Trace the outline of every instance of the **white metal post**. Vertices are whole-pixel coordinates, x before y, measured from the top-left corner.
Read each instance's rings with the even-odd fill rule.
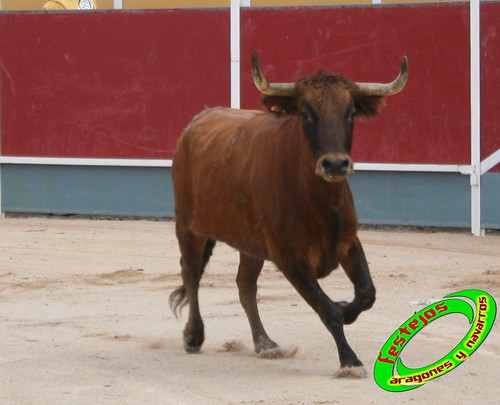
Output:
[[[471,231],[474,236],[482,236],[481,225],[481,169],[480,140],[480,86],[481,82],[480,73],[480,0],[470,0],[470,44],[471,104],[471,160],[472,172],[470,176],[471,196]]]
[[[231,72],[231,108],[240,109],[240,0],[231,0],[230,13],[230,50]]]
[[[122,9],[123,7],[123,0],[113,0],[113,8],[116,9]]]

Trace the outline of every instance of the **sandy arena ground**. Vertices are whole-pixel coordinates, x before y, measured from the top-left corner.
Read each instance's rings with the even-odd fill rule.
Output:
[[[334,341],[316,315],[269,262],[260,279],[259,301],[262,318],[270,336],[286,349],[299,348],[295,356],[278,360],[260,359],[255,355],[246,318],[239,304],[235,280],[238,254],[220,243],[204,276],[200,298],[206,329],[206,342],[200,354],[187,355],[182,348],[182,331],[186,317],[176,320],[168,306],[168,295],[180,282],[177,247],[173,223],[162,221],[117,221],[51,218],[0,218],[0,404],[367,404],[493,404],[500,399],[500,327],[497,322],[484,344],[460,367],[416,390],[398,394],[382,391],[373,380],[373,367],[380,348],[396,328],[426,303],[465,288],[481,288],[492,294],[500,305],[500,232],[489,232],[485,238],[474,238],[465,231],[437,232],[389,230],[362,230],[360,234],[377,288],[377,303],[346,330],[347,339],[367,368],[368,377],[363,379],[345,379],[333,378],[340,366]],[[407,366],[420,367],[439,359],[461,340],[469,328],[464,316],[450,315],[438,320],[420,332],[405,349],[402,357]],[[343,271],[338,269],[321,283],[334,300],[352,299],[352,288]]]

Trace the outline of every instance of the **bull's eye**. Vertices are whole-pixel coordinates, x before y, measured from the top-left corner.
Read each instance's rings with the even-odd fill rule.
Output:
[[[313,109],[310,104],[306,101],[300,111],[300,116],[304,124],[311,124],[317,121],[317,119],[316,114],[315,114]]]
[[[304,123],[308,123],[312,122],[312,118],[310,114],[306,111],[301,111],[300,115],[302,120]]]
[[[352,102],[348,104],[345,111],[345,116],[344,114],[345,119],[351,120],[357,115],[357,111],[353,103]]]

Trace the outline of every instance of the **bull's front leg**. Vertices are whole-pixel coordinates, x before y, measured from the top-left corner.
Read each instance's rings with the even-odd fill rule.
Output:
[[[371,278],[367,261],[362,246],[357,237],[354,242],[348,249],[347,247],[345,256],[340,258],[340,263],[354,286],[355,297],[352,302],[343,305],[343,320],[344,324],[349,324],[353,323],[361,312],[371,308],[375,300],[375,288]]]
[[[321,320],[333,336],[337,346],[341,368],[359,368],[364,371],[362,368],[363,365],[349,345],[344,334],[343,325],[344,314],[340,305],[332,301],[324,292],[321,288],[316,278],[309,269],[298,265],[290,267],[282,268],[283,273],[299,293],[314,310],[319,316]]]

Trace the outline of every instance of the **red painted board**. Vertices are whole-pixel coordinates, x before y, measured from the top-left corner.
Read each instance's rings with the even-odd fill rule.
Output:
[[[178,137],[191,118],[207,105],[227,105],[229,101],[229,13],[223,10],[166,10],[153,12],[39,13],[0,13],[0,54],[2,89],[2,154],[15,156],[123,158],[170,158]]]
[[[370,82],[374,81],[387,82],[393,80],[398,73],[401,56],[408,55],[410,70],[409,82],[403,92],[387,99],[387,106],[380,116],[369,121],[358,123],[355,132],[353,151],[355,161],[362,162],[465,164],[470,163],[469,4],[434,4],[430,5],[308,8],[261,10],[245,10],[242,17],[243,47],[242,55],[243,71],[244,106],[255,107],[258,94],[253,88],[249,71],[251,49],[261,49],[261,62],[265,74],[270,81],[292,81],[321,69],[338,72],[354,80]]]
[[[0,13],[0,54],[2,110],[2,155],[31,156],[145,158],[170,158],[179,133],[203,106],[229,105],[229,10],[164,10],[155,12],[39,13]],[[333,70],[360,81],[390,81],[398,72],[400,55],[406,54],[410,61],[410,81],[403,92],[388,99],[386,108],[378,118],[357,124],[354,146],[355,161],[375,162],[468,164],[470,155],[469,58],[468,4],[434,4],[405,6],[255,9],[242,10],[242,106],[258,108],[260,96],[253,86],[250,74],[250,55],[253,48],[261,48],[261,62],[267,76],[274,81],[292,81],[321,69]],[[500,16],[500,2],[482,4],[482,153],[483,159],[499,148],[498,120],[500,60],[497,26]]]

